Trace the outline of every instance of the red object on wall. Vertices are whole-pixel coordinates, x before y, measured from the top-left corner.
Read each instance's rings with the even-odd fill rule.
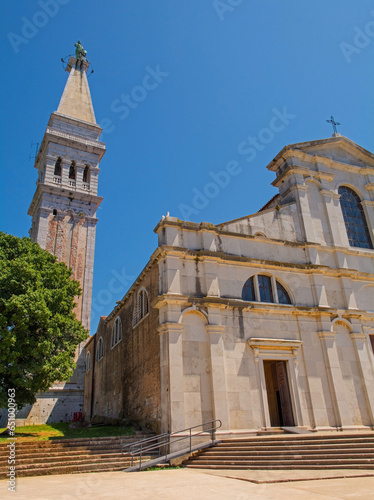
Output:
[[[73,417],[73,422],[77,422],[82,421],[83,415],[83,413],[81,412],[74,412]]]

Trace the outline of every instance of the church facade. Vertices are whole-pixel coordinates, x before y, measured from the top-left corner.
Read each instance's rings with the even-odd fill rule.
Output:
[[[321,430],[374,428],[374,155],[345,137],[335,134],[332,138],[285,146],[266,168],[274,172],[278,194],[255,214],[217,225],[184,221],[167,215],[157,224],[158,246],[134,284],[107,317],[102,317],[96,333],[87,343],[84,403],[84,416],[87,421],[113,423],[129,419],[156,432],[172,432],[220,418],[224,431],[243,434],[276,427],[297,427]]]

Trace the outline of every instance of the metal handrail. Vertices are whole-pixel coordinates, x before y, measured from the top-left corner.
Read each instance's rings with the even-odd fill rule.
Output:
[[[129,445],[122,447],[122,455],[125,449],[131,456],[131,466],[133,466],[135,456],[139,456],[139,471],[141,468],[142,459],[144,454],[157,450],[159,458],[161,455],[161,451],[162,447],[165,447],[165,454],[164,452],[165,461],[167,461],[168,454],[170,454],[170,445],[189,438],[189,451],[191,454],[192,448],[192,438],[208,433],[210,432],[212,444],[214,443],[214,434],[216,430],[222,426],[222,422],[219,420],[214,420],[178,431],[171,433],[164,433],[148,438],[143,439]],[[200,432],[192,433],[192,430],[200,427],[204,427],[211,424],[211,429],[204,429]],[[178,436],[176,435],[188,432],[187,436],[176,437]]]

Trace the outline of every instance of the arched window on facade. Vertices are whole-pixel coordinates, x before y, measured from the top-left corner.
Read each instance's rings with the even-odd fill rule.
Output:
[[[89,371],[91,367],[90,352],[88,352],[86,356],[86,372],[88,372]]]
[[[269,303],[291,304],[291,300],[289,295],[285,288],[276,280],[274,276],[262,275],[253,275],[245,283],[242,290],[242,299],[246,301],[253,301]]]
[[[281,304],[291,304],[291,301],[289,295],[283,286],[277,281],[276,280],[276,285],[278,298],[278,302]]]
[[[90,170],[89,165],[86,165],[83,172],[83,182],[85,183],[89,183],[90,181]]]
[[[111,340],[111,348],[113,348],[122,338],[122,327],[121,320],[118,316],[115,320],[113,327],[112,335]]]
[[[338,191],[340,198],[340,203],[346,228],[347,233],[350,246],[364,248],[372,249],[373,247],[364,212],[360,199],[356,192],[350,188],[345,186],[341,186]]]
[[[254,301],[256,300],[255,295],[254,281],[254,277],[252,275],[252,277],[248,279],[244,285],[242,292],[242,299],[248,301]]]
[[[74,161],[72,161],[70,166],[69,169],[69,179],[74,180],[76,180],[76,162]]]
[[[100,337],[97,345],[96,352],[96,361],[98,361],[103,358],[103,341],[102,337]]]
[[[138,293],[137,295],[136,302],[134,309],[133,322],[133,326],[134,326],[149,313],[149,305],[148,294],[146,290],[147,289],[142,288]]]
[[[62,173],[62,158],[60,157],[59,156],[55,164],[54,171],[54,175],[57,176],[61,177]]]
[[[260,302],[269,302],[267,303],[275,302],[274,297],[274,295],[272,289],[271,277],[269,276],[263,275],[259,275],[257,276],[258,280],[258,283],[260,295]]]

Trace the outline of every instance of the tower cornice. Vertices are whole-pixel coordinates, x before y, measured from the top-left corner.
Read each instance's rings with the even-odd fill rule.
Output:
[[[51,141],[59,144],[70,145],[73,147],[77,147],[82,150],[82,145],[86,151],[94,153],[100,155],[100,160],[106,151],[105,144],[99,141],[89,140],[79,136],[63,132],[50,127],[47,127],[45,134],[45,138]]]
[[[37,187],[30,205],[28,211],[28,215],[33,217],[37,208],[40,199],[43,193],[48,193],[48,194],[66,198],[71,198],[79,202],[83,202],[90,203],[97,208],[101,203],[103,201],[103,197],[92,194],[89,192],[76,191],[72,192],[72,191],[59,185],[49,185],[37,182]]]

